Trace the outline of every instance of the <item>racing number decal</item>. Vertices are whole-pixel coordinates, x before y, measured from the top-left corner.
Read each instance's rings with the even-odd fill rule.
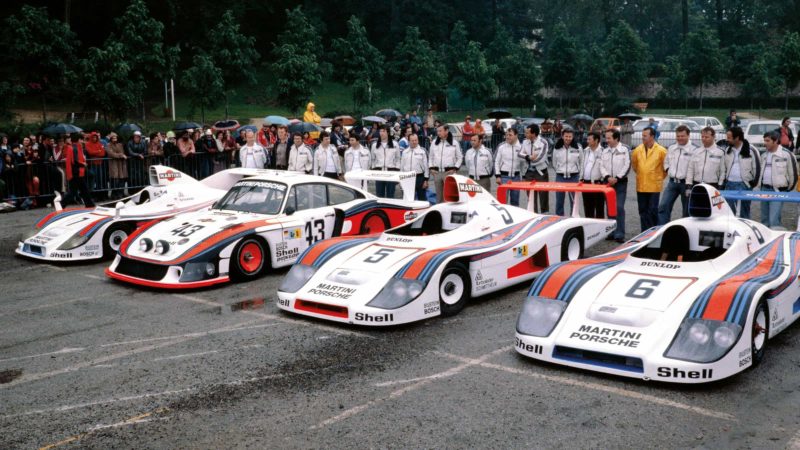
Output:
[[[305,229],[306,236],[306,240],[309,246],[316,242],[324,239],[325,220],[319,219],[313,221],[313,228],[316,230],[316,234],[313,233],[312,222],[306,222]]]
[[[179,227],[170,231],[173,234],[182,237],[187,237],[196,232],[204,228],[204,225],[194,225],[188,224]]]
[[[500,212],[505,224],[510,224],[514,221],[513,220],[510,214],[505,207],[500,206],[499,204],[494,204],[493,202],[492,206]]]
[[[650,297],[654,291],[656,287],[660,284],[660,280],[646,279],[641,279],[636,281],[632,287],[628,290],[625,296],[630,298],[645,299]]]
[[[388,248],[382,248],[377,250],[374,254],[366,258],[363,262],[372,263],[378,263],[384,259],[391,254],[395,250]]]

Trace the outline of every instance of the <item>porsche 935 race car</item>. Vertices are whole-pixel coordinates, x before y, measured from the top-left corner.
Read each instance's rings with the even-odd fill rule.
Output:
[[[316,244],[304,252],[286,276],[278,291],[277,307],[290,312],[340,322],[378,326],[402,324],[440,315],[453,315],[459,312],[471,297],[481,296],[530,279],[553,262],[582,258],[584,249],[604,239],[615,227],[614,220],[539,215],[521,208],[501,204],[473,180],[457,175],[446,177],[444,188],[444,202],[433,206],[411,222],[378,235],[333,239]],[[579,187],[573,183],[570,188],[605,192],[615,212],[613,189],[602,186]],[[552,189],[565,188],[560,183],[542,184]]]
[[[47,261],[75,261],[110,258],[114,255],[123,241],[143,222],[164,218],[180,213],[206,208],[222,197],[235,182],[258,173],[256,169],[232,169],[223,171],[199,181],[181,172],[166,166],[154,165],[149,168],[149,186],[124,199],[92,208],[62,209],[56,200],[56,210],[38,221],[32,231],[20,240],[16,253],[22,256]]]
[[[238,182],[216,203],[210,208],[143,225],[122,244],[118,255],[106,272],[109,277],[122,281],[144,286],[174,289],[205,287],[230,281],[242,281],[256,278],[267,269],[292,265],[304,250],[316,242],[337,236],[376,233],[403,223],[429,206],[429,202],[413,201],[415,174],[405,172],[365,172],[347,175],[356,183],[372,179],[400,183],[404,199],[383,199],[341,181],[299,173],[270,171]]]
[[[583,260],[566,262],[550,267],[532,284],[516,326],[515,349],[521,354],[539,360],[622,376],[679,383],[701,383],[726,378],[760,362],[764,356],[767,341],[796,320],[800,311],[800,233],[772,230],[756,222],[735,217],[721,193],[709,185],[697,185],[691,191],[688,217],[648,231],[608,253]]]

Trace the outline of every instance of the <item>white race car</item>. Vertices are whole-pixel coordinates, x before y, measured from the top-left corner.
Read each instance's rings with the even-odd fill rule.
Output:
[[[612,252],[584,260],[564,263],[549,268],[533,283],[517,321],[515,347],[519,353],[539,360],[623,376],[680,383],[701,383],[726,378],[760,362],[764,355],[767,340],[790,325],[800,315],[800,233],[771,230],[756,222],[735,217],[720,192],[708,185],[696,185],[691,192],[689,210],[690,216],[647,231]]]
[[[317,244],[306,251],[288,273],[278,291],[277,307],[291,312],[339,322],[380,326],[402,324],[440,315],[458,314],[470,298],[487,294],[530,279],[552,263],[580,258],[584,250],[602,240],[615,228],[614,220],[539,215],[521,208],[501,204],[473,180],[457,175],[446,177],[444,188],[444,202],[433,206],[410,223],[374,236],[332,239]],[[615,197],[613,188],[594,186],[583,188]],[[559,189],[565,186],[548,182],[545,187]],[[576,183],[570,189],[580,189]]]
[[[20,240],[16,253],[23,256],[46,261],[78,261],[112,257],[126,238],[142,223],[208,207],[224,195],[230,187],[246,176],[256,175],[258,171],[254,169],[235,169],[225,170],[199,181],[181,172],[166,166],[154,165],[149,168],[149,185],[130,197],[93,208],[75,208],[62,210],[57,199],[56,210],[37,222],[34,230]]]
[[[211,208],[175,216],[169,219],[142,226],[121,245],[118,255],[106,272],[109,277],[138,285],[171,289],[199,288],[235,280],[255,279],[267,269],[292,265],[300,254],[315,242],[337,236],[376,233],[401,224],[429,206],[428,202],[410,200],[414,192],[415,174],[406,172],[365,172],[347,175],[355,184],[370,179],[400,183],[404,199],[383,199],[338,180],[290,172],[270,171],[238,182]]]

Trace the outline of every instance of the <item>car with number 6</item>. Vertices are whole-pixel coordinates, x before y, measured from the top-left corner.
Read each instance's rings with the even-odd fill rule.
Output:
[[[348,174],[350,184],[337,180],[292,172],[264,171],[259,175],[241,180],[210,208],[143,225],[122,244],[118,255],[105,273],[116,280],[144,286],[171,289],[199,288],[227,282],[254,279],[270,268],[290,266],[305,249],[317,242],[338,236],[377,233],[405,222],[405,218],[427,208],[428,202],[411,200],[414,190],[415,174],[406,172],[380,172],[366,171]],[[370,180],[397,182],[402,189],[403,199],[381,199],[355,186]]]

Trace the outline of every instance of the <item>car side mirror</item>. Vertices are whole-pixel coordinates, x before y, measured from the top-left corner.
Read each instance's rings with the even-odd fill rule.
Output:
[[[296,210],[295,209],[294,207],[288,206],[287,206],[285,210],[285,214],[288,216],[290,216],[294,214]]]

